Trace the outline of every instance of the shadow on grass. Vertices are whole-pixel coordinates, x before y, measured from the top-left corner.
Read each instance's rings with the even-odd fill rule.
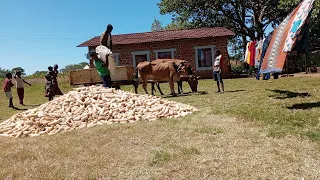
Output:
[[[273,93],[278,93],[280,95],[285,95],[285,97],[276,95],[268,96],[271,97],[275,97],[275,99],[287,99],[301,97],[308,97],[312,96],[308,93],[300,93],[288,91],[280,90],[273,90],[265,89],[268,91],[275,92]]]
[[[33,107],[37,107],[42,105],[40,104],[31,104],[29,105],[25,105],[23,106]]]
[[[233,91],[224,91],[224,93],[232,93],[241,92],[245,92],[245,90],[235,90]]]
[[[29,109],[23,109],[15,107],[11,107],[15,110],[24,111]]]
[[[167,98],[180,97],[185,96],[200,95],[206,95],[209,93],[206,91],[200,91],[196,92],[188,92],[181,94],[177,94],[177,96],[169,95],[165,95],[161,97],[163,98]]]
[[[317,103],[308,103],[294,104],[294,105],[290,107],[286,107],[291,110],[297,109],[295,110],[306,110],[314,108],[316,108],[320,107],[320,102],[315,102]]]

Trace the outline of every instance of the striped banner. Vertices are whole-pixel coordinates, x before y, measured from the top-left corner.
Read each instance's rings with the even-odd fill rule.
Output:
[[[295,16],[300,8],[301,4],[295,9],[294,9],[292,13],[288,16],[285,19],[274,32],[271,40],[261,66],[261,70],[260,73],[269,73],[282,72],[285,61],[287,56],[287,52],[283,52],[283,49],[285,45],[286,38],[289,32]]]
[[[304,25],[307,18],[312,8],[314,1],[315,0],[304,0],[301,4],[297,13],[295,14],[293,22],[290,28],[290,30],[287,36],[283,50],[283,52],[290,52],[292,49],[303,25]]]

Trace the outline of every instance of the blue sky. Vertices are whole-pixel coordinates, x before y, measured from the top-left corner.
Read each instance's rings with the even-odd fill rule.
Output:
[[[144,32],[150,31],[152,23],[155,17],[165,25],[171,22],[171,15],[160,15],[158,6],[155,4],[161,0],[137,0],[135,1],[123,0],[27,0],[10,0],[1,2],[0,11],[0,68],[11,69],[17,67],[23,67],[27,74],[31,74],[38,70],[46,70],[49,65],[59,64],[61,69],[66,65],[87,61],[84,55],[88,52],[86,47],[75,47],[79,44],[93,37],[101,34],[109,23],[114,26],[113,34]]]
[[[151,25],[155,17],[164,24],[169,24],[172,18],[168,15],[163,16],[159,14],[159,9],[156,4],[159,0],[139,0],[135,1],[123,0],[41,0],[11,0],[7,1],[1,1],[0,12],[0,68],[10,69],[20,66],[24,68],[27,74],[31,74],[38,70],[47,70],[48,66],[57,63],[61,68],[69,64],[73,64],[87,61],[84,55],[88,52],[86,47],[75,47],[79,44],[93,37],[101,34],[109,23],[114,26],[113,34],[129,33],[150,31]]]

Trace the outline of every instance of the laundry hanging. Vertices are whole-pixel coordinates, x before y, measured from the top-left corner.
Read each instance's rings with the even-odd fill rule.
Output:
[[[281,73],[283,70],[284,64],[286,60],[288,51],[290,52],[296,41],[296,37],[300,34],[300,30],[304,23],[302,19],[304,17],[301,10],[307,11],[304,14],[309,14],[311,10],[312,6],[314,2],[313,0],[305,0],[296,7],[291,14],[286,17],[286,18],[279,26],[274,32],[270,44],[268,48],[261,67],[261,73]],[[296,17],[301,19],[297,21]],[[294,37],[293,39],[290,37]]]
[[[245,56],[245,61],[248,65],[252,67],[253,66],[255,66],[255,61],[256,55],[255,57],[256,51],[256,43],[257,45],[256,41],[252,42],[248,42],[246,48],[247,46]]]
[[[259,58],[260,63],[258,68],[258,72],[256,76],[256,79],[259,80],[260,78],[261,72],[261,68],[263,61],[265,55],[270,43],[272,36],[273,32],[272,32],[265,38],[264,39],[262,45],[262,50]],[[265,73],[267,74],[263,74],[263,78],[264,80],[268,80],[270,77],[270,73]]]
[[[292,49],[296,40],[297,40],[297,37],[303,27],[308,16],[310,16],[310,12],[311,12],[314,1],[315,0],[304,0],[301,4],[299,8],[297,13],[295,14],[294,19],[289,32],[286,37],[285,45],[284,46],[283,51],[286,52],[290,52]]]

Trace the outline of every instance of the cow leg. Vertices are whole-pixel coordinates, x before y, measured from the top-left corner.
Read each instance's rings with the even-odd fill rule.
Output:
[[[139,83],[138,85],[139,81],[134,81],[132,82],[135,90],[135,93],[138,94],[138,89]]]
[[[146,94],[149,94],[147,90],[147,77],[143,79],[143,85],[142,85],[144,90]]]
[[[161,92],[160,84],[161,83],[157,82],[157,87],[161,95],[164,95],[162,91]]]
[[[182,85],[182,81],[181,80],[177,82],[178,88],[178,92],[179,94],[183,94]]]
[[[169,81],[170,88],[172,96],[177,96],[174,90],[174,83],[172,78],[170,78]]]
[[[155,89],[154,84],[155,86],[155,82],[153,82],[152,81],[151,86],[152,95],[154,95]]]

